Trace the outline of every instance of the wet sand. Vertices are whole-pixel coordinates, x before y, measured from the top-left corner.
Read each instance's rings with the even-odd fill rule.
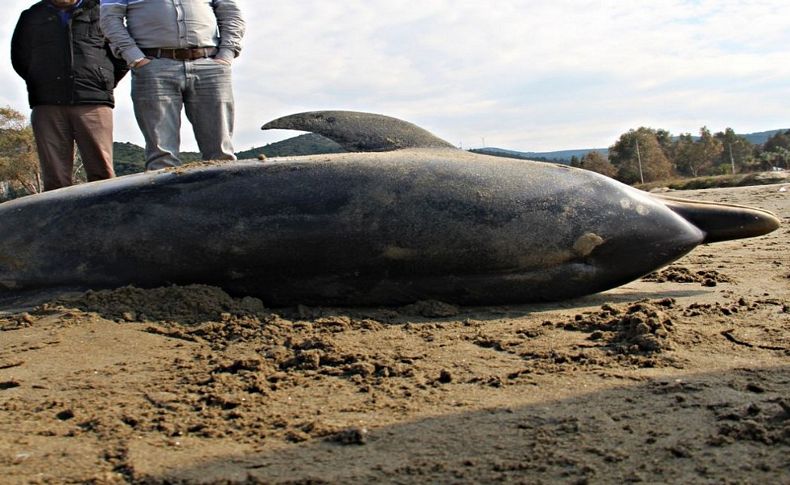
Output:
[[[234,299],[215,287],[196,286],[142,290],[133,288],[62,295],[0,307],[0,478],[1,483],[467,483],[471,482],[564,483],[679,482],[692,483],[783,483],[790,473],[790,184],[680,192],[677,196],[756,206],[773,211],[784,221],[781,229],[760,238],[702,246],[659,273],[602,294],[554,304],[463,308],[431,301],[395,308],[266,308],[256,298]]]

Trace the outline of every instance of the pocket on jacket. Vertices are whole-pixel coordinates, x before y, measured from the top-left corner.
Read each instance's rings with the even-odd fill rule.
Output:
[[[100,66],[88,66],[86,65],[74,71],[74,88],[75,96],[80,99],[97,97],[104,97],[104,93],[112,91],[111,76],[108,78],[107,71]]]
[[[104,81],[104,86],[106,90],[111,91],[113,90],[115,86],[114,73],[108,70],[101,66],[98,66],[98,72],[100,79]]]

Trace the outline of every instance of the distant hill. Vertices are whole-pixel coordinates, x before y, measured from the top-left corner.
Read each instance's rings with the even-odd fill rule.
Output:
[[[261,154],[270,157],[296,156],[325,153],[341,153],[345,151],[340,145],[320,135],[309,133],[259,147],[235,153],[239,159],[255,159]],[[144,171],[145,161],[144,149],[132,143],[126,142],[114,142],[114,162],[116,174],[120,176]],[[200,161],[201,157],[198,152],[181,152],[181,157],[184,162]]]
[[[115,171],[118,176],[131,174],[143,171],[145,163],[144,149],[134,144],[127,142],[114,142],[113,147],[114,166]]]
[[[596,151],[600,152],[604,157],[608,156],[608,148],[599,148],[568,150],[549,152],[523,152],[491,147],[485,147],[487,148],[473,149],[469,151],[473,152],[493,156],[542,161],[568,164],[574,156],[580,158],[589,152]]]
[[[773,130],[761,132],[757,132],[748,134],[740,134],[737,136],[742,136],[750,143],[754,145],[763,145],[769,138],[775,134],[781,132],[785,132],[789,129],[776,129],[778,130]],[[701,138],[696,135],[692,135],[691,139],[695,141],[699,140]],[[680,137],[676,136],[672,136],[673,141],[677,140]]]
[[[309,133],[248,150],[235,153],[239,159],[249,159],[256,158],[261,154],[270,157],[299,156],[304,155],[330,153],[342,153],[346,151],[338,144],[320,135],[310,133]]]
[[[341,153],[345,151],[340,145],[320,135],[308,133],[277,142],[235,153],[239,159],[255,159],[262,154],[268,157],[298,156],[325,153]],[[565,150],[546,152],[527,152],[491,147],[469,150],[473,152],[494,156],[569,164],[573,156],[580,158],[592,151],[599,151],[604,157],[608,157],[608,148],[594,148]],[[131,143],[116,142],[114,146],[115,166],[118,175],[123,175],[144,171],[144,149]],[[788,129],[773,130],[742,135],[751,143],[762,145],[774,134]],[[200,154],[193,152],[183,152],[182,157],[185,162],[200,160]]]
[[[765,143],[769,138],[777,133],[789,131],[786,128],[784,129],[772,130],[768,131],[752,133],[744,135],[740,135],[745,138],[751,143],[757,145],[761,145]]]
[[[113,147],[114,166],[115,171],[118,176],[141,172],[145,170],[145,153],[144,148],[129,142],[114,142]],[[182,152],[181,157],[184,162],[189,162],[201,160],[200,154],[196,152]]]
[[[476,149],[469,150],[473,152],[495,156],[534,160],[564,163],[570,163],[572,157],[580,158],[592,151],[597,151],[605,157],[608,157],[608,148],[595,148],[566,150],[547,152],[524,152],[492,147]],[[778,129],[741,135],[754,145],[762,145],[772,136],[777,133],[788,131],[788,129]],[[693,139],[699,139],[696,135]]]

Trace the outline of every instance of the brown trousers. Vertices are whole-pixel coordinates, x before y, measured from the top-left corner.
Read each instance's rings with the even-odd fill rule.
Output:
[[[31,123],[34,132],[42,173],[42,177],[45,191],[72,185],[72,176],[75,154],[75,142],[81,156],[84,168],[89,181],[101,180],[114,177],[113,160],[113,121],[112,108],[104,105],[42,105],[32,108]]]

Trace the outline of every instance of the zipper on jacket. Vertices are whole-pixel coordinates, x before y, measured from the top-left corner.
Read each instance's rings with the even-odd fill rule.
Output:
[[[69,93],[71,106],[75,104],[75,87],[74,58],[73,31],[72,30],[74,17],[81,13],[83,9],[82,6],[74,9],[68,19],[67,28],[67,42],[69,57],[68,73],[69,77],[68,81],[70,89]]]

